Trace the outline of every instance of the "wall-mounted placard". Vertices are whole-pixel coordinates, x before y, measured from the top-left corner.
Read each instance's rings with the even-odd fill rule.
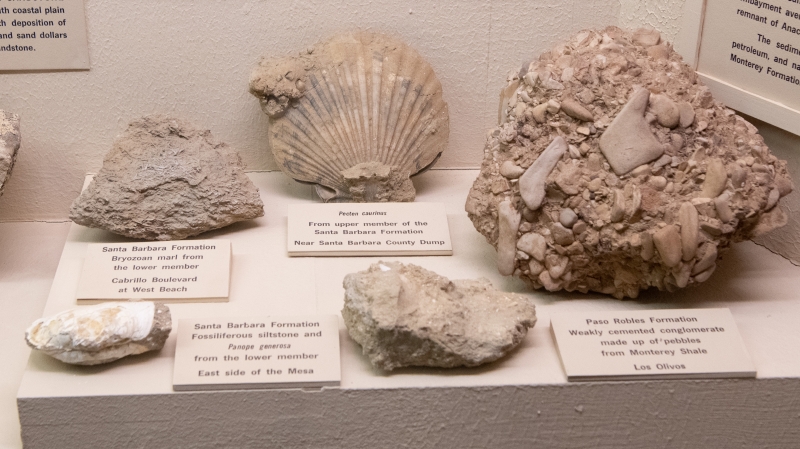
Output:
[[[293,256],[387,256],[420,255],[452,255],[452,247],[446,213],[444,205],[439,203],[415,203],[348,203],[326,204],[290,204],[288,215],[288,255]]]
[[[317,387],[338,386],[341,379],[338,320],[335,315],[318,315],[314,316],[288,316],[268,317],[185,319],[179,320],[173,379],[173,389],[177,391],[196,390]]]
[[[163,241],[136,243],[106,243],[88,244],[77,292],[78,303],[95,303],[105,300],[156,299],[162,302],[223,302],[228,300],[230,272],[231,246],[229,240],[188,240],[184,241]]]
[[[568,380],[573,381],[702,378],[755,377],[756,371],[749,357],[729,309],[676,309],[670,310],[598,312],[592,311],[553,314],[551,318],[551,328]]]
[[[696,68],[703,82],[710,86],[716,98],[733,108],[796,134],[800,134],[800,3],[794,0],[705,0],[701,1],[687,1],[684,13],[685,41],[683,54],[690,58],[689,63],[696,59]],[[693,20],[698,16],[702,17],[698,33]],[[692,49],[692,36],[696,34],[694,49]]]
[[[83,0],[0,0],[0,71],[32,70],[90,69],[84,7]]]

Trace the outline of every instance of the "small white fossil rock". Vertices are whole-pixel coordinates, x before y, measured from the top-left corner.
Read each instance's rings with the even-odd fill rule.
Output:
[[[13,168],[18,150],[20,146],[20,123],[19,116],[15,114],[0,110],[0,196],[2,195],[4,186]]]
[[[171,315],[167,305],[144,302],[112,302],[65,311],[50,317],[37,320],[26,331],[26,342],[33,348],[66,363],[80,365],[93,365],[107,363],[128,356],[162,348],[171,330]]]
[[[350,335],[359,344],[374,366],[386,370],[409,366],[455,367],[462,366],[475,366],[499,359],[518,345],[536,321],[534,304],[525,296],[495,290],[487,279],[453,281],[415,265],[392,262],[379,262],[364,271],[347,275],[344,280],[345,302],[342,314]]]

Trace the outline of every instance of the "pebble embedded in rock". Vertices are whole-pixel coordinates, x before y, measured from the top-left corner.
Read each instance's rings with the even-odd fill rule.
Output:
[[[714,198],[720,195],[725,189],[727,182],[727,172],[723,163],[723,162],[717,159],[714,159],[708,162],[705,178],[702,189],[702,197],[707,198]]]
[[[498,207],[498,212],[500,224],[499,230],[500,234],[498,242],[498,268],[501,274],[506,275],[510,275],[514,272],[517,241],[517,233],[521,218],[520,213],[514,209],[510,201],[504,201]]]
[[[628,102],[602,135],[599,141],[600,149],[617,175],[622,175],[641,165],[659,158],[664,152],[664,147],[650,131],[650,126],[645,119],[644,114],[647,107],[650,94],[648,90],[641,88],[632,94]]]
[[[415,265],[392,262],[377,262],[364,271],[349,274],[344,278],[345,301],[342,313],[350,337],[358,343],[374,367],[388,371],[407,366],[423,366],[449,368],[464,366],[471,367],[494,361],[504,356],[521,343],[527,332],[536,323],[535,306],[530,299],[522,295],[495,290],[487,279],[453,281]]]
[[[678,106],[670,99],[666,96],[661,94],[652,94],[649,101],[651,111],[656,115],[659,125],[672,129],[678,126],[680,122],[680,112]]]
[[[569,116],[577,120],[585,122],[592,122],[594,119],[593,114],[579,103],[577,101],[567,98],[569,99],[564,99],[561,103],[561,110]]]
[[[676,226],[672,225],[667,225],[653,234],[653,241],[656,248],[664,263],[668,267],[675,267],[680,263],[682,256],[681,252],[682,248],[682,243],[680,234]]]
[[[640,28],[633,33],[632,40],[633,43],[644,47],[650,47],[656,45],[660,42],[661,38],[660,34],[657,30],[648,28]]]
[[[559,220],[562,225],[567,228],[572,228],[578,220],[578,216],[572,209],[566,208],[560,212],[559,216]]]
[[[567,149],[567,142],[560,136],[555,138],[552,142],[526,171],[519,179],[519,186],[522,198],[526,205],[531,210],[537,210],[544,199],[545,195],[545,182],[549,173],[553,170],[563,154]]]
[[[574,242],[574,236],[572,230],[565,227],[559,223],[554,223],[551,228],[553,237],[556,243],[562,246],[568,246]]]
[[[684,202],[681,206],[679,212],[679,222],[681,226],[681,246],[682,260],[687,261],[692,260],[695,256],[698,240],[699,222],[699,216],[697,210],[693,204],[689,202]]]
[[[544,103],[534,107],[532,110],[532,114],[534,118],[538,123],[542,124],[546,122],[546,114],[548,110],[548,104]]]
[[[517,248],[518,248],[531,256],[536,260],[543,261],[546,254],[547,244],[546,239],[541,235],[537,233],[526,233],[520,237],[517,243]]]
[[[686,128],[691,126],[694,122],[695,118],[695,113],[694,109],[690,103],[686,101],[682,101],[678,103],[679,114],[680,116],[679,123],[682,128]]]
[[[516,179],[525,173],[525,169],[522,168],[515,164],[511,161],[505,161],[500,168],[500,173],[505,177],[509,179]]]
[[[734,218],[733,212],[730,207],[730,201],[731,195],[727,192],[726,192],[714,199],[714,204],[716,212],[720,220],[724,223],[731,222]]]

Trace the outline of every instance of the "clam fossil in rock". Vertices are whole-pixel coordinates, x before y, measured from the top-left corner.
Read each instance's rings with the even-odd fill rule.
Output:
[[[360,202],[413,201],[415,193],[410,177],[432,167],[447,145],[449,134],[449,117],[441,86],[431,67],[417,52],[401,41],[379,34],[359,32],[342,34],[306,50],[297,56],[262,60],[251,74],[249,91],[259,99],[263,110],[270,118],[269,142],[276,161],[282,171],[298,181],[315,184],[318,195],[326,202]]]
[[[127,356],[162,349],[171,330],[171,315],[167,305],[148,302],[111,302],[92,306],[65,311],[51,317],[38,319],[26,330],[26,340],[29,346],[65,363],[80,365],[92,365],[108,363]]]

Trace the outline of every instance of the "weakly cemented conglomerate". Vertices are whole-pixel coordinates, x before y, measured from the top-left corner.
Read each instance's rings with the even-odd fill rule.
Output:
[[[488,133],[481,171],[470,192],[465,208],[475,226],[497,250],[500,273],[519,276],[534,288],[613,294],[617,298],[636,297],[641,289],[652,287],[670,291],[709,279],[723,250],[733,242],[750,238],[784,224],[786,217],[775,204],[793,189],[784,163],[771,154],[754,126],[715,100],[693,71],[656,31],[643,29],[630,33],[611,26],[601,31],[584,31],[508,77],[508,84],[501,94],[500,125]]]

